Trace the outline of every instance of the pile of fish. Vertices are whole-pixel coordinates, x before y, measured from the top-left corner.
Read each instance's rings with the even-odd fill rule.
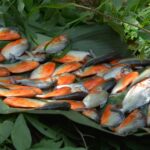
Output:
[[[10,107],[43,110],[47,109],[54,110],[54,109],[61,110],[72,110],[77,111],[100,124],[99,125],[120,135],[127,135],[136,131],[140,128],[147,127],[150,125],[150,66],[150,60],[140,60],[137,58],[122,58],[114,52],[100,56],[94,56],[93,52],[83,51],[71,50],[64,55],[63,56],[59,55],[68,44],[68,38],[64,35],[60,35],[49,40],[33,48],[30,47],[27,39],[21,37],[19,33],[11,28],[1,27],[0,30],[0,41],[11,41],[0,49],[0,94],[2,101]],[[122,93],[125,95],[118,104],[117,99]],[[57,57],[50,58],[46,56],[57,53]]]

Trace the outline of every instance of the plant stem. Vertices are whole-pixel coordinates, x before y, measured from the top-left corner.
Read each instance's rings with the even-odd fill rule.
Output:
[[[102,16],[104,16],[111,19],[111,20],[115,20],[121,23],[125,23],[138,28],[144,31],[145,32],[149,33],[150,35],[150,30],[146,29],[134,24],[130,23],[126,21],[124,21],[118,18],[116,18],[110,15],[106,14],[105,14],[102,12],[101,12],[94,8],[92,8],[85,6],[74,3],[73,2],[73,6],[84,9],[91,11],[98,14]]]

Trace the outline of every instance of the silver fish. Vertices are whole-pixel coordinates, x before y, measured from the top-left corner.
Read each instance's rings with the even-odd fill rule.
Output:
[[[26,79],[16,80],[14,81],[18,84],[30,86],[37,87],[41,89],[46,89],[51,87],[55,85],[56,82],[57,81],[50,78],[48,79],[50,80],[44,81],[37,79]]]
[[[85,103],[86,108],[94,108],[100,106],[101,108],[106,104],[108,97],[108,93],[105,91],[99,91],[101,92],[96,93],[98,92],[94,93],[89,93],[83,100],[84,105]]]
[[[37,47],[36,48],[33,52],[33,54],[40,53],[46,53],[51,54],[59,52],[64,49],[67,45],[68,44],[68,40],[66,36],[62,35],[59,36],[54,38],[53,38],[49,41],[47,41],[41,44]]]
[[[15,57],[21,56],[27,49],[29,47],[29,43],[28,43],[27,39],[23,39],[25,38],[21,39],[20,39],[7,44],[1,51],[1,54],[8,60],[10,60],[14,58]]]
[[[150,78],[147,79],[137,84],[130,89],[126,95],[122,103],[122,108],[119,110],[124,113],[126,112],[130,112],[135,109],[140,107],[150,102]]]
[[[141,73],[136,79],[135,77],[135,81],[134,79],[131,85],[132,86],[138,83],[147,78],[150,78],[150,67],[148,68]]]
[[[119,67],[115,67],[111,69],[106,73],[103,75],[103,78],[106,80],[113,78],[115,78],[120,74],[127,74],[133,70],[127,66],[117,66]]]
[[[116,128],[115,127],[115,132],[120,135],[124,136],[128,136],[127,135],[132,133],[136,131],[140,128],[144,127],[146,124],[145,117],[142,112],[137,109],[135,110],[126,117],[128,118],[125,118],[123,122]]]

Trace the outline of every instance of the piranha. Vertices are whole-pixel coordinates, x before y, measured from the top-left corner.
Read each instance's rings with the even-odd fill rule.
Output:
[[[114,129],[115,132],[120,135],[125,136],[134,132],[139,128],[141,128],[145,126],[146,124],[145,116],[143,114],[140,110],[136,109],[128,115],[122,122],[119,126]]]
[[[17,97],[8,97],[4,99],[3,102],[9,106],[13,107],[26,108],[36,108],[41,107],[47,104],[47,102],[45,101],[34,99],[27,98]]]
[[[145,79],[150,78],[150,67],[148,68],[141,73],[138,77],[134,79],[131,85],[132,86],[144,80]]]
[[[20,34],[16,31],[10,28],[6,27],[0,27],[0,41],[5,40],[16,40],[20,38]]]
[[[131,84],[131,83],[134,79],[138,77],[139,73],[137,72],[132,72],[126,75],[122,78],[121,78],[113,89],[111,93],[111,94],[115,94],[122,91],[127,88],[128,85]]]
[[[63,63],[80,62],[84,62],[87,58],[89,55],[90,57],[90,53],[85,51],[78,51],[72,50],[70,51],[62,57],[60,58],[56,58],[52,59],[56,62]]]
[[[21,89],[29,89],[33,90],[38,94],[42,94],[43,93],[42,90],[36,87],[29,86],[25,86],[13,84],[0,82],[0,87],[5,88],[10,90]]]
[[[53,74],[53,76],[60,75],[60,74],[72,72],[78,69],[82,66],[82,64],[78,62],[71,62],[73,63],[68,63],[61,65],[57,68],[56,69]]]
[[[34,70],[36,68],[39,66],[39,63],[35,61],[21,61],[11,64],[0,64],[0,68],[1,67],[7,68],[11,73],[22,73]]]
[[[21,97],[34,97],[39,93],[35,92],[37,91],[31,88],[27,88],[13,89],[11,90],[0,88],[0,96],[5,97],[14,97],[12,96]]]
[[[105,91],[101,91],[95,92],[96,91],[93,92],[88,94],[83,100],[83,102],[87,109],[88,108],[93,108],[98,107],[98,106],[102,108],[106,103],[108,98],[108,93]]]
[[[101,64],[99,65],[98,65],[87,67],[83,70],[81,69],[74,72],[75,75],[81,78],[84,77],[88,77],[89,76],[98,74],[99,72],[104,73],[110,69],[110,67],[102,64]]]
[[[115,106],[111,104],[108,104],[105,108],[103,112],[100,120],[100,124],[105,127],[109,127],[110,128],[118,126],[123,120],[124,119],[124,115],[121,115],[120,113],[112,111],[112,110]]]
[[[29,43],[28,43],[27,39],[23,38],[21,39],[19,39],[15,41],[9,43],[1,50],[1,54],[4,56],[6,60],[12,60],[16,58],[14,57],[18,57],[22,55],[28,48],[29,47]]]
[[[68,42],[68,38],[64,35],[61,35],[53,38],[49,41],[47,41],[41,44],[34,49],[33,54],[40,53],[46,53],[50,54],[57,53],[61,51],[67,46]]]
[[[13,79],[15,83],[23,85],[31,86],[36,87],[42,89],[46,89],[52,87],[56,84],[56,80],[55,79],[53,80],[54,79],[47,77],[49,78],[37,79],[19,79],[17,80]]]
[[[37,95],[36,97],[41,98],[49,98],[53,97],[58,96],[66,95],[71,93],[71,88],[67,87],[63,87],[61,88],[55,89],[45,94],[41,95]]]
[[[150,78],[147,79],[141,82],[136,84],[136,85],[131,88],[130,88],[125,97],[123,100],[122,104],[122,108],[118,110],[123,113],[127,112],[131,112],[131,111],[144,105],[149,103],[150,101]]]
[[[30,79],[37,79],[49,77],[51,76],[55,69],[55,65],[56,67],[55,63],[51,62],[47,62],[47,63],[42,64],[37,68],[33,71],[32,72],[30,76]]]
[[[133,70],[131,68],[127,66],[121,65],[118,66],[117,64],[116,67],[115,65],[112,69],[108,70],[104,75],[103,73],[103,78],[106,80],[108,80],[112,78],[115,78],[117,80],[121,78],[125,75],[131,72]],[[98,75],[99,77],[99,74]],[[101,74],[100,75],[101,77]]]

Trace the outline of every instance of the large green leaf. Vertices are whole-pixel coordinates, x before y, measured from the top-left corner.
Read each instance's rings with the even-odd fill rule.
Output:
[[[1,123],[0,124],[0,144],[2,144],[10,135],[11,131],[13,127],[13,122],[8,120],[5,121]]]
[[[33,146],[30,150],[39,150],[43,149],[41,150],[46,149],[59,149],[61,147],[62,143],[62,141],[55,142],[54,140],[46,139],[42,139],[40,142],[34,145]]]
[[[52,139],[56,139],[57,131],[55,131],[55,130],[40,122],[35,118],[34,117],[26,116],[27,119],[33,126],[34,127],[41,133],[47,137]]]
[[[30,148],[32,141],[31,134],[29,129],[22,114],[20,114],[17,118],[15,122],[14,126],[11,133],[11,137],[13,144],[16,149],[17,150],[26,150]]]

